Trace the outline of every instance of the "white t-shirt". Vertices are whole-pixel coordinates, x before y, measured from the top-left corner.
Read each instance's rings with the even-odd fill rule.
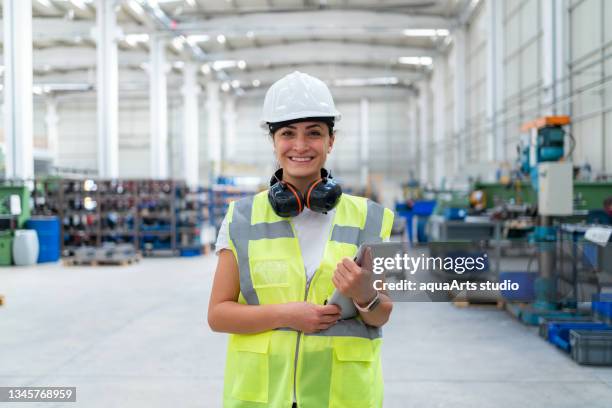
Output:
[[[312,277],[320,264],[324,253],[326,243],[329,236],[335,211],[335,208],[325,214],[315,212],[305,207],[302,212],[291,219],[293,225],[297,236],[308,280]],[[223,249],[229,249],[228,228],[227,214],[223,221],[216,241],[215,250],[217,254]]]

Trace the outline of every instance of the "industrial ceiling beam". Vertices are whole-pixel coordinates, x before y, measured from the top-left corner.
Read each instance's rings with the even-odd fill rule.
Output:
[[[204,19],[200,16],[188,17],[183,17],[180,26],[181,30],[190,31],[215,30],[220,31],[226,29],[240,31],[275,28],[280,31],[292,31],[306,26],[323,27],[336,27],[369,30],[375,29],[379,30],[417,28],[450,29],[456,25],[456,19],[439,16],[380,12],[376,10],[357,10],[353,9],[333,10],[326,9],[316,10],[308,10],[300,9],[281,11],[262,9],[259,13],[243,13],[220,16]]]
[[[434,57],[438,55],[436,51],[421,48],[344,43],[340,42],[315,41],[266,46],[207,54],[205,59],[210,62],[218,60],[243,60],[247,63],[247,67],[269,67],[281,62],[286,65],[296,65],[312,63],[321,64],[333,64],[337,63],[354,64],[370,64],[382,66],[397,65],[399,57],[414,56],[425,56]],[[95,64],[96,49],[84,46],[76,47],[65,47],[60,47],[40,49],[35,51],[33,56],[34,70],[47,70],[56,67],[68,70],[84,68],[85,70]],[[141,49],[119,51],[119,64],[123,66],[130,65],[137,66],[148,61],[149,54]],[[168,55],[169,62],[180,61],[182,57]],[[70,55],[70,58],[64,58],[65,55]]]
[[[342,64],[344,65],[319,65],[305,64],[297,67],[286,65],[239,72],[234,73],[233,77],[239,80],[244,87],[252,87],[253,81],[259,81],[259,86],[265,87],[279,79],[285,75],[297,70],[307,73],[323,80],[330,81],[339,78],[372,78],[395,77],[401,82],[410,82],[422,79],[425,73],[416,71],[397,68],[371,67],[360,65]]]
[[[424,56],[433,57],[438,54],[435,50],[423,48],[379,45],[345,43],[338,41],[314,41],[265,46],[257,48],[250,48],[212,53],[208,53],[208,58],[213,61],[218,60],[244,60],[249,64],[282,61],[289,64],[302,62],[309,59],[318,61],[333,62],[357,62],[378,61],[384,64],[397,62],[398,58],[406,56]]]

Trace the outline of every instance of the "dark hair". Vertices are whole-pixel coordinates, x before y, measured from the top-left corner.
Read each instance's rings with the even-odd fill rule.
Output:
[[[312,121],[325,123],[328,127],[330,136],[333,136],[334,125],[335,123],[333,117],[309,117],[307,118],[302,118],[289,120],[280,122],[268,123],[270,136],[274,136],[274,133],[279,129],[290,125],[295,123]]]

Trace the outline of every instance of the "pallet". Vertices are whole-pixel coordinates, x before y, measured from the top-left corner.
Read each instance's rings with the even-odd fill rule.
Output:
[[[478,302],[466,301],[452,301],[453,305],[458,308],[479,307],[495,307],[498,309],[504,309],[505,305],[505,302],[501,300],[495,301]]]
[[[126,266],[131,265],[137,263],[141,260],[142,256],[138,253],[135,257],[118,260],[102,259],[81,260],[77,260],[73,257],[65,258],[63,260],[63,265],[66,266]]]

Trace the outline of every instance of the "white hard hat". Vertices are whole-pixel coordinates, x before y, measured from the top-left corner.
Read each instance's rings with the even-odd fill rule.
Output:
[[[327,117],[334,118],[335,122],[341,120],[341,114],[336,109],[330,90],[323,81],[307,74],[296,71],[275,82],[268,90],[265,97],[262,116],[260,124],[262,128],[267,129],[267,124],[311,117]]]

